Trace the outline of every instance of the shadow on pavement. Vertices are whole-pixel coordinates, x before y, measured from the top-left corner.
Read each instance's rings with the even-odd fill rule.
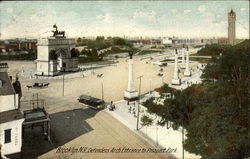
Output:
[[[89,118],[91,118],[95,116],[98,111],[96,111],[90,108],[85,108],[87,109],[77,109],[61,112],[50,114],[51,122],[51,141],[46,140],[47,138],[44,134],[43,136],[43,131],[42,127],[26,128],[24,134],[23,138],[22,153],[22,158],[27,159],[31,159],[36,158],[41,155],[53,149],[65,144],[78,137],[93,130],[93,128],[85,121]]]

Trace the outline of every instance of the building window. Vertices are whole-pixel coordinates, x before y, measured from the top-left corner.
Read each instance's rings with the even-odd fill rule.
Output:
[[[4,131],[5,133],[5,142],[3,143],[10,143],[11,141],[11,129],[8,129]]]

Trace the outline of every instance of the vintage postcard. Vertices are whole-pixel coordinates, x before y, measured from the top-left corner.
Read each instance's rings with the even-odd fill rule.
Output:
[[[249,36],[249,0],[225,1],[114,1],[0,1],[0,8],[0,158],[7,159],[160,159],[246,159],[250,157],[249,132],[248,82]]]

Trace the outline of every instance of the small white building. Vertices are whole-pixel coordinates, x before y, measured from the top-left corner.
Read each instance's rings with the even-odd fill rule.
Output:
[[[172,44],[172,38],[163,38],[162,40],[162,44]]]
[[[56,25],[53,26],[56,28],[56,31],[52,31],[55,33],[52,37],[42,39],[38,39],[37,48],[36,73],[37,75],[52,76],[56,75],[60,72],[65,72],[78,71],[78,60],[75,47],[76,44],[75,39],[66,38],[64,35],[66,33],[63,31],[58,31]]]
[[[19,98],[13,86],[7,73],[8,72],[0,72],[0,135],[1,153],[1,157],[5,159],[5,156],[16,155],[20,154],[22,145],[22,124],[24,120],[23,114],[19,109],[18,105],[19,105]]]

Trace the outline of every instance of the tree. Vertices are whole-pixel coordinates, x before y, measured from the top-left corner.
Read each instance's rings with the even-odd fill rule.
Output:
[[[79,45],[82,41],[83,40],[79,37],[78,36],[77,42]]]
[[[80,53],[78,49],[73,48],[72,50],[71,48],[71,56],[72,58],[77,57],[78,57]]]
[[[113,37],[113,39],[112,37],[113,45],[126,45],[126,43],[124,39],[119,37]]]
[[[229,45],[213,44],[209,44],[205,45],[205,48],[203,48],[200,50],[198,52],[199,55],[210,55],[215,56],[213,55],[218,55],[223,52],[228,48],[231,46]]]
[[[201,105],[197,106],[193,113],[192,112],[193,119],[187,128],[188,134],[185,146],[188,151],[198,154],[201,154],[203,158],[213,159],[214,158],[226,158],[230,159],[239,158],[244,158],[247,151],[247,111],[247,81],[248,77],[247,58],[247,53],[249,49],[249,40],[248,40],[240,44],[229,48],[224,51],[221,58],[213,59],[212,64],[206,68],[203,77],[203,78],[211,80],[214,82],[205,84],[206,93],[208,100],[203,102]],[[196,129],[203,130],[201,131],[193,131]]]
[[[90,56],[95,57],[99,56],[98,55],[97,49],[93,48],[95,49],[92,49],[91,53],[93,54]]]
[[[141,125],[144,126],[148,126],[152,125],[153,120],[152,119],[145,115],[144,114],[141,118],[141,123],[142,121]]]
[[[97,36],[96,39],[97,42],[100,42],[104,41],[104,36]]]
[[[147,131],[147,127],[151,125],[152,125],[153,121],[151,118],[146,115],[143,115],[141,118],[141,124],[142,126],[146,126],[146,133]]]

